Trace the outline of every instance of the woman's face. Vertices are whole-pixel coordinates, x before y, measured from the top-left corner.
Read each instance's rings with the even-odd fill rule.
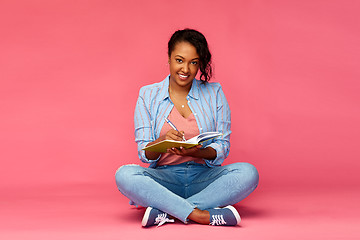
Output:
[[[189,88],[190,89],[192,82],[196,75],[198,71],[199,67],[199,56],[194,46],[187,42],[178,42],[175,46],[169,58],[170,74],[170,81],[181,87]]]

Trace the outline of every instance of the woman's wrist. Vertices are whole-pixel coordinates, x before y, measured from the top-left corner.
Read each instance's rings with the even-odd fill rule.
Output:
[[[193,157],[200,158],[208,160],[213,160],[215,159],[217,155],[216,150],[211,147],[205,147],[207,148],[202,148],[198,150],[198,151],[194,153]]]

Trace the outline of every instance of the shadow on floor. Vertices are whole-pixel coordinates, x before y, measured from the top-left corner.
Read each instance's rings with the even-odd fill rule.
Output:
[[[138,207],[138,208],[131,206],[123,211],[116,214],[116,219],[121,220],[119,221],[126,219],[126,221],[136,223],[140,223],[142,219],[145,212],[146,208],[142,207]],[[260,208],[254,208],[252,207],[235,204],[234,206],[237,210],[242,218],[259,218],[266,217],[270,215],[270,213],[264,209]]]
[[[260,208],[261,207],[255,208],[247,206],[239,205],[240,204],[235,204],[234,206],[239,213],[242,219],[243,218],[257,218],[266,217],[270,215],[270,213],[264,209]]]

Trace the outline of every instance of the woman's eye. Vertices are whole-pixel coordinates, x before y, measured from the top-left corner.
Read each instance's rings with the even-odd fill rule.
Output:
[[[182,60],[181,59],[177,59],[175,60],[179,63],[182,63]]]
[[[196,65],[199,63],[195,61],[193,62],[191,62],[191,64]]]

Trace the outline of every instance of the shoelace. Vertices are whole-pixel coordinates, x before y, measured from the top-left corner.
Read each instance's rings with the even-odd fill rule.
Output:
[[[212,222],[208,225],[222,225],[226,224],[226,222],[223,217],[223,215],[212,215]]]
[[[158,214],[158,215],[155,220],[154,224],[157,225],[155,224],[159,225],[156,227],[159,227],[164,224],[168,222],[174,222],[174,219],[171,219],[167,218],[167,214],[165,213],[161,213],[163,214]]]

